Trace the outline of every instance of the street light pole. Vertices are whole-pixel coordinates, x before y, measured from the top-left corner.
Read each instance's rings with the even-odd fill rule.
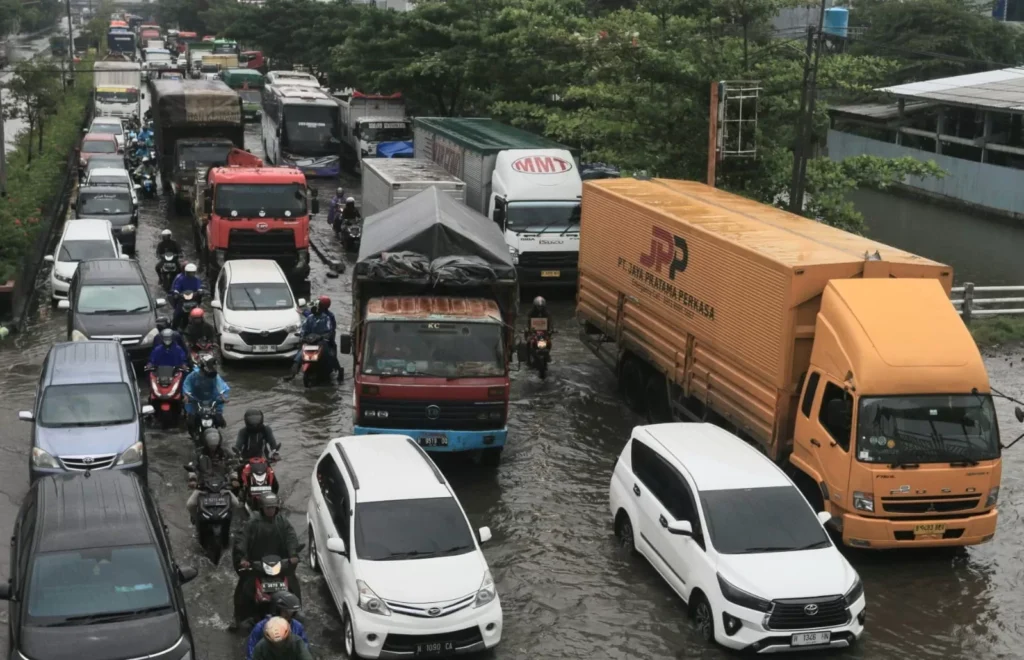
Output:
[[[69,80],[70,85],[74,86],[74,70],[73,66],[74,62],[74,40],[72,23],[71,4],[71,0],[66,0],[67,19],[68,31],[68,69],[70,73]]]
[[[3,115],[3,104],[2,97],[3,87],[0,83],[0,197],[6,197],[7,192],[6,189],[7,182],[6,173],[6,147],[4,125],[5,123]]]

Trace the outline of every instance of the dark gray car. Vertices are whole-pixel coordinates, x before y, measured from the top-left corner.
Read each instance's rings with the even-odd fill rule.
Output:
[[[67,339],[71,341],[98,339],[119,341],[126,351],[134,364],[145,364],[158,334],[156,327],[158,308],[166,305],[165,299],[152,297],[138,262],[132,260],[110,259],[98,259],[80,262],[70,285],[68,300],[60,300],[58,308],[68,310]]]
[[[75,209],[75,218],[106,219],[111,222],[114,234],[126,252],[134,254],[138,221],[138,208],[131,192],[124,186],[96,185],[84,185],[79,188]]]
[[[148,457],[145,452],[143,415],[152,413],[152,407],[140,404],[135,374],[123,348],[114,341],[78,341],[54,344],[44,360],[34,410],[19,412],[20,419],[33,423],[30,474],[32,481],[44,475],[110,469],[134,470],[145,480]]]

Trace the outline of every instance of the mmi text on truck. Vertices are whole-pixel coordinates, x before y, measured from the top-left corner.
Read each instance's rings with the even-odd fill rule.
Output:
[[[715,319],[715,307],[682,290],[662,277],[662,271],[667,267],[668,280],[675,280],[676,274],[685,271],[689,262],[689,251],[687,241],[682,237],[674,235],[662,228],[653,226],[650,253],[639,255],[639,264],[634,263],[623,257],[618,257],[618,267],[629,273],[634,288],[683,312],[694,311],[711,321]]]

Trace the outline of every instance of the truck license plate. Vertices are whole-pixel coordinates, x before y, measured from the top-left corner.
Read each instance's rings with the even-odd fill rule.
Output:
[[[914,532],[915,537],[943,536],[946,526],[945,524],[935,523],[928,523],[915,525]]]
[[[829,644],[831,632],[826,631],[824,632],[800,633],[792,635],[791,642],[791,646],[796,647],[805,646],[822,645]]]
[[[424,447],[448,447],[448,438],[443,435],[437,435],[435,436],[424,436],[419,439],[419,444]]]
[[[541,270],[541,278],[556,278],[560,277],[560,270]]]
[[[276,351],[276,347],[268,345],[257,345],[253,347],[253,353],[272,353]]]

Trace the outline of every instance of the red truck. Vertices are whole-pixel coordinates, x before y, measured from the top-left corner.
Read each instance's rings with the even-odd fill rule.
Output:
[[[309,188],[302,171],[291,167],[266,167],[259,158],[248,152],[236,148],[229,153],[226,166],[211,167],[205,174],[198,173],[193,201],[195,242],[205,262],[211,280],[225,262],[232,259],[270,259],[276,261],[295,284],[304,283],[309,273],[309,217],[320,212],[317,191]]]

